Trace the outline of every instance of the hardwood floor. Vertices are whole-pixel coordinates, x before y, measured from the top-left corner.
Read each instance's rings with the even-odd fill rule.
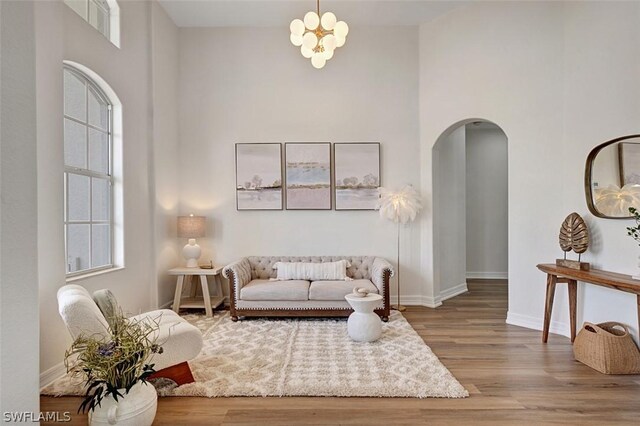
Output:
[[[552,334],[547,344],[541,344],[541,332],[506,325],[507,295],[506,281],[469,281],[469,292],[449,300],[437,309],[409,307],[404,315],[441,360],[470,392],[469,399],[344,398],[160,398],[155,425],[214,425],[218,424],[249,425],[285,425],[378,424],[382,425],[447,424],[499,425],[508,424],[596,424],[600,425],[637,424],[640,416],[640,376],[605,376],[573,360],[570,339]],[[72,424],[86,424],[86,416],[75,415],[80,398],[61,398],[41,397],[41,411],[72,411]]]

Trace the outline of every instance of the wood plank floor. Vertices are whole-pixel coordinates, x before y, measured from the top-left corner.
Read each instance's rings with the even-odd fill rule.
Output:
[[[437,309],[410,307],[404,315],[425,341],[472,395],[466,399],[341,398],[160,398],[155,425],[337,425],[374,424],[378,425],[453,424],[495,425],[530,424],[608,425],[619,424],[638,424],[640,416],[640,376],[605,376],[573,360],[569,338],[550,334],[549,344],[541,344],[541,333],[505,324],[507,305],[507,286],[505,281],[477,281],[469,282],[469,292],[447,301]],[[86,424],[86,416],[74,414],[80,398],[61,398],[41,397],[41,411],[72,411],[72,424]]]

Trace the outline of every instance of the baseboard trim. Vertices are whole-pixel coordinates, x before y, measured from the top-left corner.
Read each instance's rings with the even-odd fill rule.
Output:
[[[441,290],[439,300],[441,302],[454,297],[461,294],[468,292],[467,282],[464,282],[453,287],[442,291]]]
[[[66,374],[66,369],[63,361],[45,371],[40,374],[40,389],[45,387],[52,383]]]
[[[508,272],[474,272],[470,271],[466,273],[466,279],[508,279]]]
[[[539,317],[534,317],[515,313],[508,311],[506,322],[508,324],[522,327],[535,330],[543,330],[543,318]],[[570,328],[569,324],[552,320],[549,329],[550,333],[557,334],[567,337],[570,337]]]
[[[419,295],[401,295],[401,304],[407,306],[422,306],[431,308],[435,308],[442,305],[441,301],[433,298]],[[391,305],[397,304],[397,296],[391,296],[390,301]]]

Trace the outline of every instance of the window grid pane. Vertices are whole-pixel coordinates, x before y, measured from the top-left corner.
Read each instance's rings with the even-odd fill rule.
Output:
[[[110,128],[111,114],[109,105],[103,100],[107,97],[100,93],[86,77],[65,69],[65,137],[64,210],[64,226],[67,263],[66,268],[67,274],[73,275],[111,267],[113,255],[112,191],[111,160],[111,137]],[[66,100],[74,98],[70,104],[75,105],[74,116],[67,116]],[[81,110],[85,112],[84,121],[78,116]],[[83,91],[78,90],[79,83],[84,87]],[[81,93],[83,99],[77,99]],[[84,110],[78,106],[84,104]]]

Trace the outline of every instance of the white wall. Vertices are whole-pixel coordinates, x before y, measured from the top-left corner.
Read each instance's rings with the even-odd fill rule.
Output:
[[[37,287],[38,272],[34,265],[38,260],[37,242],[36,149],[36,111],[34,13],[33,4],[28,2],[0,2],[0,140],[0,331],[0,413],[19,412],[38,412],[39,403],[38,386],[38,343],[37,302],[38,298]]]
[[[441,133],[454,124],[468,119],[483,118],[494,122],[504,130],[509,140],[509,322],[541,329],[544,300],[545,276],[534,267],[537,263],[552,262],[561,254],[557,242],[558,226],[569,212],[576,211],[587,217],[593,236],[593,247],[585,258],[593,262],[593,266],[628,273],[636,271],[637,247],[623,230],[630,222],[595,219],[588,214],[583,189],[584,161],[591,148],[618,135],[637,133],[640,113],[639,81],[640,36],[636,29],[640,11],[639,3],[474,3],[420,27],[420,62],[422,175],[423,193],[431,196],[431,148]],[[616,320],[629,324],[637,332],[635,297],[606,289],[580,287],[579,294],[578,321]],[[566,290],[559,285],[551,331],[568,334]],[[423,217],[422,248],[431,246],[432,216],[426,213]],[[424,251],[423,273],[428,280],[433,273],[433,255]]]
[[[288,41],[288,28],[180,29],[180,211],[206,215],[209,223],[208,237],[199,242],[203,249],[203,259],[222,264],[247,255],[273,255],[368,254],[382,256],[393,262],[396,257],[395,225],[383,222],[375,211],[236,211],[234,143],[242,142],[329,141],[333,142],[366,141],[381,142],[382,184],[393,188],[419,181],[418,140],[418,35],[416,27],[352,28],[348,41],[321,71],[315,70]],[[420,242],[415,226],[403,228],[402,269],[403,302],[421,301],[419,269]]]
[[[466,270],[467,278],[507,278],[508,264],[508,187],[507,142],[506,135],[497,127],[478,127],[469,123],[466,127]]]
[[[167,273],[168,270],[178,265],[181,261],[176,235],[176,227],[178,211],[180,171],[178,143],[179,139],[178,122],[178,80],[179,65],[178,42],[178,29],[159,4],[153,1],[152,7],[151,41],[153,114],[153,131],[152,194],[153,200],[152,205],[155,210],[155,229],[154,240],[151,246],[155,248],[155,271],[157,283],[157,293],[154,297],[153,305],[162,305],[172,299],[175,282]]]
[[[123,106],[124,210],[124,269],[74,281],[92,291],[102,288],[110,288],[126,312],[137,313],[156,306],[159,292],[163,297],[170,293],[165,287],[170,284],[157,271],[168,266],[175,257],[169,218],[177,207],[176,161],[177,131],[176,95],[177,79],[177,32],[157,4],[151,2],[121,1],[121,49],[117,48],[62,2],[36,2],[38,133],[38,222],[41,350],[40,355],[41,381],[45,383],[59,374],[64,351],[70,343],[70,337],[57,311],[56,292],[65,282],[63,225],[63,197],[62,60],[68,60],[82,64],[100,75],[117,94]],[[157,44],[152,44],[152,25]]]
[[[433,207],[433,215],[435,224],[434,231],[434,251],[435,257],[434,282],[437,289],[436,304],[440,304],[443,300],[466,291],[466,199],[466,143],[465,126],[461,126],[439,140],[433,147],[433,180],[434,184]]]

